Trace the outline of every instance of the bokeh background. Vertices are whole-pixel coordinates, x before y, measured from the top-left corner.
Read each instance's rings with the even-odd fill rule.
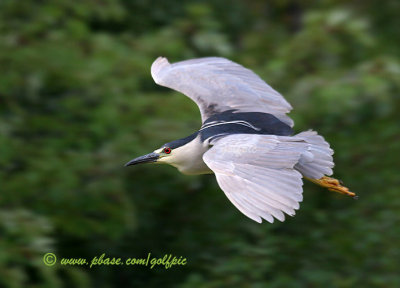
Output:
[[[400,287],[400,165],[400,2],[375,0],[353,1],[330,0],[318,1],[234,1],[92,0],[24,1],[0,0],[0,287],[205,287]],[[134,157],[150,152],[164,143],[190,134],[201,125],[197,106],[184,96],[155,84],[150,75],[151,62],[161,54],[173,62],[201,56],[223,56],[238,62],[253,70],[287,98],[294,108],[292,114],[297,132],[311,128],[323,134],[335,150],[335,175],[360,196],[358,201],[327,191],[310,183],[304,184],[304,201],[296,216],[284,222],[257,224],[240,213],[219,189],[213,176],[183,176],[173,167],[148,165],[125,168],[123,164]],[[48,251],[60,257],[80,257],[90,259],[103,253],[110,257],[145,257],[150,251],[155,258],[168,253],[187,258],[187,266],[165,268],[103,266],[92,268],[55,265],[47,268],[41,259]]]

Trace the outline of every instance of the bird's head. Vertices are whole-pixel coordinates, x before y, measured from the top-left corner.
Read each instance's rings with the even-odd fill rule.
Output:
[[[151,153],[138,157],[125,164],[127,166],[143,163],[162,163],[171,165],[177,168],[183,173],[188,174],[196,174],[207,172],[207,174],[210,170],[204,163],[202,159],[203,154],[208,150],[208,145],[205,145],[197,136],[199,132],[196,132],[185,138],[173,141],[165,144]]]
[[[147,163],[157,163],[168,162],[173,156],[173,149],[169,147],[164,145],[164,146],[158,149],[157,149],[153,152],[133,159],[127,163],[126,162],[125,166],[129,166],[138,164]]]

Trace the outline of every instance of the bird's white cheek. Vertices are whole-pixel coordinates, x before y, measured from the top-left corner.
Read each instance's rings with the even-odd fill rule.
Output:
[[[174,163],[173,158],[175,158],[171,155],[167,155],[169,156],[161,156],[157,161],[157,163],[163,164],[163,163],[167,164],[171,164]]]

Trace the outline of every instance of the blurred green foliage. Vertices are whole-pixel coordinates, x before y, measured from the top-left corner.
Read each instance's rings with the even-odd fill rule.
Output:
[[[400,2],[395,0],[335,1],[192,1],[57,0],[25,1],[0,0],[0,7],[0,250],[0,287],[7,287],[178,287],[400,287],[400,206],[398,164],[400,153],[400,51],[397,46],[400,35]],[[304,184],[304,200],[297,216],[282,223],[260,225],[246,218],[228,201],[212,176],[182,176],[173,167],[148,165],[127,169],[122,165],[133,157],[152,151],[161,144],[188,135],[200,126],[198,109],[188,98],[153,83],[149,72],[152,61],[159,55],[168,57],[172,62],[195,57],[215,55],[227,57],[252,69],[288,99],[295,108],[291,115],[296,122],[296,132],[312,128],[323,134],[335,150],[336,175],[361,196],[358,201],[335,195],[309,183]],[[49,251],[60,257],[84,257],[90,259],[103,253],[113,257],[145,257],[148,252],[160,257],[167,253],[187,257],[187,266],[168,269],[139,267],[100,267],[44,266],[42,258]]]

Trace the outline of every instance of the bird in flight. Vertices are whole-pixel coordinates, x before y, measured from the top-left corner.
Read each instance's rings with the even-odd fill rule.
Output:
[[[218,184],[228,198],[243,214],[260,223],[264,219],[271,223],[276,219],[284,222],[285,214],[293,216],[303,198],[303,177],[330,190],[354,197],[357,196],[343,186],[341,182],[328,176],[333,174],[333,151],[323,137],[311,130],[293,134],[293,120],[286,114],[293,109],[282,95],[276,91],[250,70],[225,58],[211,57],[188,60],[171,64],[163,57],[158,57],[151,66],[151,73],[154,80],[159,85],[171,88],[184,94],[194,101],[200,109],[202,121],[200,129],[187,137],[164,144],[153,152],[129,161],[126,166],[142,163],[163,163],[172,165],[185,174],[215,174]]]

